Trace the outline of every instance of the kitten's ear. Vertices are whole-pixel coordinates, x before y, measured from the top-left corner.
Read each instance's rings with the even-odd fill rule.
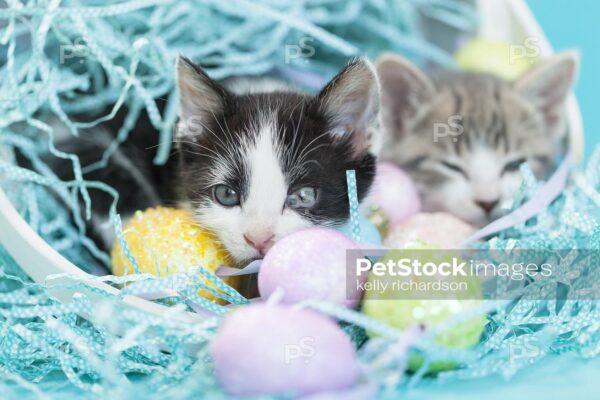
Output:
[[[435,93],[435,88],[433,82],[417,67],[407,60],[393,53],[383,53],[375,63],[381,84],[381,112],[384,129],[392,135],[400,137],[406,133],[406,126],[408,121],[416,116],[420,108],[426,103],[432,99]]]
[[[180,99],[179,121],[178,125],[177,136],[181,137],[201,134],[208,119],[222,113],[229,94],[219,83],[213,80],[200,68],[188,59],[182,56],[178,56],[176,63],[176,78]]]
[[[328,120],[330,127],[330,134],[341,139],[349,136],[356,155],[363,155],[372,150],[376,144],[377,126],[379,111],[379,84],[375,70],[371,63],[365,58],[360,58],[352,61],[327,84],[318,95],[319,108]]]
[[[547,58],[541,61],[533,67],[514,83],[515,89],[527,99],[543,114],[549,133],[553,135],[559,135],[563,126],[564,118],[564,104],[569,92],[573,85],[576,78],[579,61],[579,57],[577,51],[568,51]]]

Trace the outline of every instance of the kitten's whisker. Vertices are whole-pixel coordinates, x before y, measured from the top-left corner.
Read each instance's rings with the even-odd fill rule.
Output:
[[[227,120],[228,119],[224,118],[224,122],[226,127],[226,131],[225,132],[228,137],[230,142],[232,143],[233,138],[233,134],[230,129],[228,125]]]
[[[305,148],[305,151],[302,155],[302,157],[297,161],[302,161],[312,152],[320,148],[325,146],[329,146],[329,143],[322,143],[318,145],[313,147],[308,150],[306,150],[309,147]]]
[[[233,144],[232,139],[229,134],[225,132],[228,132],[224,130],[215,114],[211,111],[213,118],[223,133],[227,136],[226,139],[230,144]],[[225,148],[229,147],[221,140],[221,137],[212,132],[215,137],[221,142],[224,147]]]
[[[215,151],[197,143],[191,142],[179,142],[182,143],[186,143],[202,149],[214,154],[215,157],[220,158],[220,154]],[[193,152],[189,150],[185,149],[182,150],[184,151],[192,154],[204,156],[209,156],[209,154],[199,153]]]
[[[198,143],[191,141],[180,140],[173,143],[187,144],[193,146],[198,147],[205,150],[209,151],[214,154],[218,156],[219,156],[219,153],[218,153],[214,150],[208,148]]]
[[[200,121],[199,122],[200,126],[205,130],[207,131],[219,141],[225,150],[228,147],[226,143],[222,141],[222,138],[218,135],[205,124]],[[215,116],[213,112],[213,117],[221,129],[222,129]]]
[[[219,160],[219,159],[213,156],[202,153],[195,152],[188,150],[183,150],[183,152],[194,155],[206,157],[216,162],[220,161]]]
[[[290,163],[295,159],[299,150],[299,146],[296,145],[296,140],[298,136],[298,134],[300,123],[298,122],[295,129],[293,136],[293,141],[292,146],[293,150],[293,155],[292,153]],[[306,105],[302,102],[301,115],[304,111],[304,107]]]
[[[314,142],[329,134],[329,132],[325,132],[320,135],[316,137],[307,144],[302,150],[300,154],[297,158],[297,160],[303,160],[306,155],[305,153],[310,147]]]

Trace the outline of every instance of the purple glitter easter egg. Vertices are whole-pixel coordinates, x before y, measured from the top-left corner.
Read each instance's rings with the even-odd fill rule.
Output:
[[[421,208],[421,201],[417,190],[411,178],[401,169],[393,164],[386,162],[378,162],[377,167],[375,180],[369,194],[363,203],[364,207],[379,208],[385,213],[389,220],[390,225],[394,225],[417,213]]]
[[[311,228],[296,232],[278,241],[266,255],[262,263],[258,278],[259,293],[264,300],[280,288],[283,294],[282,303],[295,303],[305,300],[321,300],[352,308],[358,305],[362,294],[357,283],[363,282],[366,278],[366,274],[358,278],[353,275],[347,277],[346,254],[347,250],[357,249],[356,244],[349,238],[336,230],[325,228]]]
[[[315,312],[304,309],[296,309],[283,305],[254,304],[240,309],[227,316],[220,328],[211,348],[217,380],[228,393],[239,396],[243,395],[290,394],[298,396],[313,394],[318,392],[347,389],[355,384],[359,376],[359,369],[354,348],[349,339],[336,323],[330,319]]]

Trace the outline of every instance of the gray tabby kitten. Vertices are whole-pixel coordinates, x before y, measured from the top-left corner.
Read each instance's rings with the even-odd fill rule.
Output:
[[[567,130],[564,112],[564,103],[575,79],[578,62],[577,53],[565,52],[548,58],[538,63],[515,82],[509,82],[488,74],[471,72],[444,72],[428,77],[408,61],[394,54],[384,54],[376,64],[381,83],[382,95],[381,103],[383,128],[388,134],[380,156],[398,164],[412,176],[421,194],[425,211],[447,211],[472,224],[481,226],[500,216],[505,202],[509,201],[521,183],[520,164],[527,161],[538,178],[547,176],[561,154]]]

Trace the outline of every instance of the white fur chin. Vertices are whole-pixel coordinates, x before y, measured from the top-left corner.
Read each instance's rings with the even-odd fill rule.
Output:
[[[288,192],[288,188],[284,174],[281,168],[279,148],[275,134],[276,128],[273,124],[273,119],[265,116],[261,121],[255,134],[257,139],[252,143],[248,143],[246,148],[238,152],[245,157],[245,163],[248,167],[249,183],[246,196],[241,206],[227,208],[215,203],[201,210],[197,213],[202,224],[216,233],[237,263],[260,257],[260,253],[246,242],[244,235],[251,236],[268,236],[273,235],[274,242],[290,233],[314,225],[309,221],[303,218],[298,213],[284,207]]]

